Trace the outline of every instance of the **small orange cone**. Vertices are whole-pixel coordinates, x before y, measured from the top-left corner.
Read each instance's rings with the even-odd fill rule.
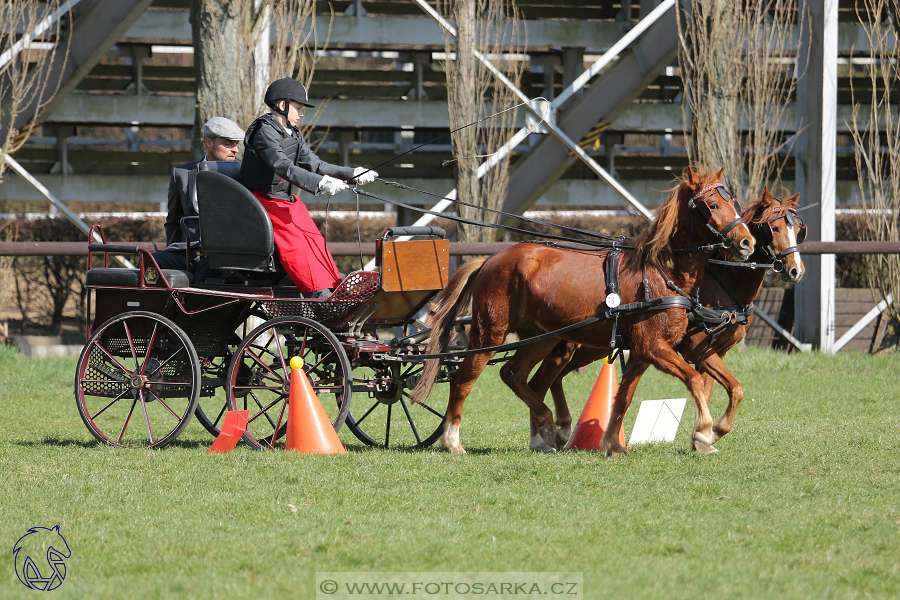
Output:
[[[608,358],[604,358],[604,364],[597,381],[580,416],[572,436],[564,449],[593,450],[601,450],[601,441],[609,422],[611,410],[618,387],[616,372],[614,363],[609,363]],[[621,427],[619,433],[619,442],[625,447],[624,433]]]
[[[233,450],[245,431],[246,431],[249,414],[249,410],[227,411],[219,434],[211,447],[208,451],[208,454],[219,453],[227,453]]]
[[[318,399],[303,369],[303,359],[295,356],[290,360],[291,372],[286,442],[286,450],[312,454],[346,454],[346,451],[338,437],[327,414]]]

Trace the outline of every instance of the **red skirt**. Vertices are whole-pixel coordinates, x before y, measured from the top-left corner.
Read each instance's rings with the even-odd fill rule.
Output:
[[[299,291],[306,292],[335,287],[341,282],[341,276],[321,234],[310,216],[306,206],[297,196],[293,195],[294,202],[268,198],[257,192],[252,193],[260,201],[270,216],[273,225],[274,239],[278,256],[284,268]]]

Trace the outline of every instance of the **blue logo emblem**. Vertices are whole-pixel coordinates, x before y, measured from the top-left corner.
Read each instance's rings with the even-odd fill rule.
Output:
[[[58,525],[51,529],[40,527],[33,527],[17,541],[13,549],[15,569],[18,579],[28,588],[41,591],[49,591],[58,588],[66,577],[66,570],[65,559],[71,558],[71,552],[65,539],[60,533]]]

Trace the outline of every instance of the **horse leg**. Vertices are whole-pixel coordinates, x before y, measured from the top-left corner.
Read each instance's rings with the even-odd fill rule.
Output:
[[[711,387],[713,378],[727,390],[729,400],[726,409],[722,416],[714,425],[712,431],[712,438],[713,444],[731,431],[735,415],[739,405],[743,399],[744,395],[742,386],[729,370],[719,355],[711,355],[703,364],[701,368],[704,376],[704,381],[709,380],[708,393]]]
[[[634,392],[642,375],[650,365],[649,361],[632,354],[627,361],[624,371],[622,380],[615,397],[606,430],[601,441],[601,448],[609,456],[626,454],[626,450],[619,441],[619,433],[624,423],[624,415],[627,411],[633,398]]]
[[[529,407],[531,428],[530,448],[535,451],[548,452],[556,452],[554,448],[556,433],[552,412],[545,405],[542,398],[533,391],[527,380],[527,376],[534,366],[551,352],[558,343],[552,339],[530,344],[517,351],[512,360],[506,363],[501,369],[500,374],[501,378],[525,404]]]
[[[708,398],[705,394],[703,379],[701,375],[687,363],[669,346],[665,344],[658,344],[650,350],[649,356],[653,357],[653,363],[656,368],[665,373],[675,376],[684,382],[695,401],[695,420],[690,447],[703,455],[718,452],[712,445],[714,441],[712,431],[712,419],[709,411]]]
[[[557,425],[564,423],[564,429],[557,429],[557,447],[562,448],[567,444],[571,434],[571,427],[572,417],[569,410],[562,382],[565,376],[578,369],[608,356],[609,348],[593,348],[585,346],[578,347],[576,344],[574,353],[566,364],[562,368],[550,387],[550,391],[557,411]]]
[[[450,397],[445,418],[444,431],[440,439],[442,449],[453,454],[466,454],[465,450],[460,443],[459,432],[463,405],[475,382],[494,353],[485,353],[467,356],[463,361],[459,369],[452,379],[451,384]]]
[[[578,345],[572,342],[560,342],[543,360],[535,373],[527,384],[539,398],[543,399],[550,390],[554,403],[556,416],[555,421],[556,428],[555,444],[556,448],[563,448],[571,436],[571,426],[572,418],[562,386],[562,371],[567,365]]]

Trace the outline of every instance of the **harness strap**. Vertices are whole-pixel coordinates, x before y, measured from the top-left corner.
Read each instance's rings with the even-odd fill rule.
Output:
[[[428,354],[416,355],[406,354],[402,356],[406,359],[413,361],[431,359],[437,359],[461,357],[484,353],[505,351],[515,349],[536,342],[558,336],[595,323],[607,318],[606,316],[595,316],[574,324],[549,332],[520,341],[491,347],[427,355]]]
[[[708,273],[712,276],[719,285],[729,296],[736,304],[740,305],[740,302],[716,272],[709,268],[708,264],[706,269]]]
[[[709,264],[715,264],[736,267],[741,267],[754,269],[759,268],[766,269],[775,267],[775,264],[768,264],[752,262],[749,263],[714,259],[710,259],[706,262]]]

